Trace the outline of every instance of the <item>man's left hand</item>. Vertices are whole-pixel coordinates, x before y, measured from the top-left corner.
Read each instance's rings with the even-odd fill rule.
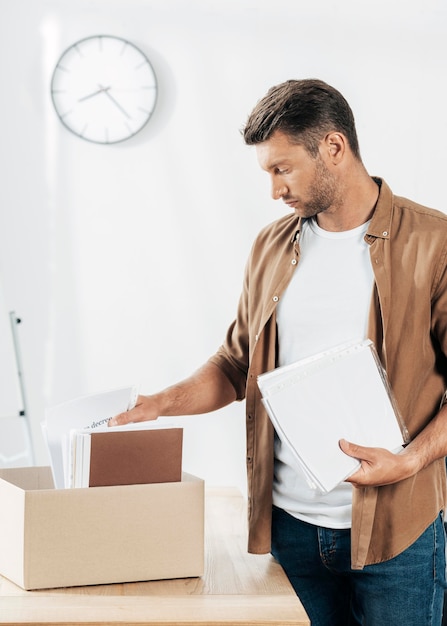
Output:
[[[407,477],[412,473],[407,466],[405,456],[400,454],[395,454],[383,448],[367,447],[361,446],[342,439],[339,442],[341,450],[347,455],[358,459],[362,466],[353,474],[345,480],[357,487],[377,486],[395,483]]]

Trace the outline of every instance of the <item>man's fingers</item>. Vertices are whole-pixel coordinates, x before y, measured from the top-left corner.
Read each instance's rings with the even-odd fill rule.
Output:
[[[135,407],[125,412],[123,412],[113,417],[109,422],[109,426],[122,426],[130,423],[141,422],[149,420],[154,420],[158,418],[158,413],[157,408],[153,401],[150,397],[138,396],[137,402]]]
[[[342,451],[349,456],[357,458],[366,458],[363,456],[361,456],[361,452],[367,450],[364,448],[356,444],[350,442],[344,439],[339,439],[339,445]]]
[[[109,427],[126,425],[132,421],[130,418],[130,411],[128,411],[117,415],[113,417],[109,420],[108,425]]]

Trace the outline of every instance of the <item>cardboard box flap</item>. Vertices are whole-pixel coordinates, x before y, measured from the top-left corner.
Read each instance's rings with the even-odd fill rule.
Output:
[[[46,467],[33,467],[11,468],[0,468],[0,480],[3,480],[16,486],[25,491],[33,490],[52,489],[54,488],[54,484],[50,467],[44,466]]]

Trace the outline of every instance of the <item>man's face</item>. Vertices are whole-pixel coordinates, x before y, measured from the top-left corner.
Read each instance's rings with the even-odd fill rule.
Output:
[[[261,167],[270,174],[272,186],[272,196],[275,200],[280,198],[301,217],[312,217],[331,208],[335,208],[338,203],[338,186],[336,178],[329,170],[320,154],[316,158],[312,157],[302,145],[291,143],[284,133],[277,131],[266,141],[256,145],[258,161]]]

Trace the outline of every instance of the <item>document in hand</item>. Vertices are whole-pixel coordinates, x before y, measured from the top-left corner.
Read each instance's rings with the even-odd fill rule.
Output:
[[[182,451],[183,429],[170,426],[166,427],[157,422],[147,422],[140,424],[131,424],[127,426],[90,431],[72,431],[70,439],[71,478],[69,487],[89,487],[180,482],[182,474]]]
[[[266,373],[258,377],[258,384],[263,397],[263,403],[281,441],[290,447],[298,465],[305,474],[310,483],[325,493],[330,491],[360,467],[359,461],[344,454],[339,447],[339,440],[343,438],[351,442],[365,446],[385,448],[393,452],[400,451],[405,440],[400,425],[400,417],[394,403],[390,388],[372,342],[366,340],[359,343],[341,346]]]
[[[108,420],[115,415],[132,408],[135,404],[137,396],[137,387],[125,387],[105,392],[83,396],[46,409],[44,421],[41,425],[43,434],[46,441],[49,454],[54,483],[56,488],[63,488],[68,485],[68,448],[70,431],[74,429],[89,429],[93,430],[107,425]]]

